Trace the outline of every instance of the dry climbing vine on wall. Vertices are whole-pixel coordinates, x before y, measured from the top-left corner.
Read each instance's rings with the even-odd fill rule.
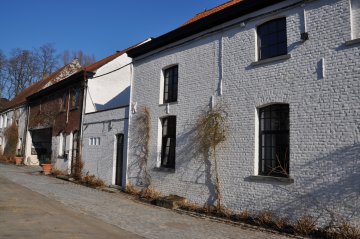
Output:
[[[139,162],[140,171],[142,172],[143,176],[143,185],[147,188],[149,187],[151,183],[151,179],[150,175],[148,171],[149,146],[150,136],[150,132],[151,128],[150,123],[151,118],[150,117],[150,113],[147,107],[143,107],[137,114],[135,122],[136,126],[136,133],[135,138],[137,142],[137,146],[138,150],[137,154]]]
[[[218,147],[222,142],[226,141],[228,132],[227,121],[227,114],[223,107],[217,104],[211,109],[202,112],[199,116],[196,122],[196,129],[195,138],[199,153],[200,152],[204,155],[204,160],[210,160],[213,165],[213,173],[211,174],[214,179],[215,196],[216,198],[217,204],[216,206],[219,211],[222,207],[222,198],[220,181],[218,161],[217,155],[216,155]]]
[[[4,154],[4,155],[9,158],[14,158],[16,155],[16,151],[18,143],[19,138],[18,131],[18,127],[16,123],[16,117],[14,117],[14,118],[11,125],[6,128],[4,133],[6,145],[5,143]]]

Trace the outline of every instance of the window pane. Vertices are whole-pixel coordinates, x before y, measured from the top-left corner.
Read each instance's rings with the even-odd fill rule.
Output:
[[[257,31],[259,40],[259,59],[264,59],[288,53],[287,52],[286,45],[287,45],[286,34],[286,18],[279,18],[281,19],[276,19],[265,23],[258,27]]]
[[[164,103],[173,102],[177,100],[177,96],[178,76],[178,66],[174,66],[174,67],[169,68],[164,71]]]
[[[260,118],[260,133],[261,137],[260,144],[260,152],[259,173],[263,175],[282,176],[280,177],[288,176],[289,170],[289,106],[285,104],[279,104],[277,105],[271,105],[260,109],[261,114],[259,115],[263,115],[267,118],[263,120]],[[265,130],[261,125],[265,123]]]
[[[175,160],[176,138],[176,117],[174,116],[168,116],[170,117],[163,118],[162,121],[162,132],[163,136],[162,140],[161,161],[161,166],[169,168],[174,168],[175,166]]]

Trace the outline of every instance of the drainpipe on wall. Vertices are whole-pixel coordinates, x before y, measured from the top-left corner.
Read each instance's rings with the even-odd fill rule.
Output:
[[[66,126],[68,123],[69,118],[69,114],[70,100],[71,100],[70,95],[70,89],[67,90],[68,96],[67,104],[66,117]]]
[[[88,80],[87,73],[85,70],[84,75],[84,80],[83,97],[82,104],[81,115],[79,128],[80,132],[79,141],[80,139],[79,146],[79,153],[81,156],[83,144],[83,124],[86,107],[87,91],[88,84],[87,86]]]
[[[126,161],[122,164],[125,165],[125,171],[123,177],[123,183],[122,187],[125,188],[128,182],[128,164],[130,153],[129,146],[130,148],[130,127],[132,122],[131,122],[133,115],[134,114],[132,109],[133,105],[133,91],[134,71],[134,63],[133,65],[134,60],[132,58],[132,61],[130,65],[130,95],[129,100],[128,119],[128,123],[127,132],[124,132],[125,135],[127,139],[126,146],[127,146],[126,151],[126,159],[123,161]]]
[[[26,145],[27,139],[28,125],[30,110],[30,108],[28,104],[26,104],[23,114],[24,112],[26,116],[24,130],[22,146],[21,145],[22,149],[22,152],[21,152],[24,157],[24,163],[26,159]],[[19,119],[19,123],[20,125],[20,121]]]

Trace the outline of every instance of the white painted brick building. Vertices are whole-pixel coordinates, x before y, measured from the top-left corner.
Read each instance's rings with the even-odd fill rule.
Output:
[[[96,63],[88,68],[95,74],[87,81],[85,108],[82,126],[82,158],[84,162],[83,172],[91,174],[101,179],[108,185],[114,185],[123,186],[124,178],[123,170],[126,165],[128,125],[129,103],[130,98],[131,60],[125,52],[119,52]]]
[[[229,138],[218,150],[221,189],[225,206],[237,212],[247,210],[255,212],[270,211],[295,219],[305,214],[313,215],[321,226],[347,218],[355,224],[360,225],[360,56],[358,28],[359,10],[354,8],[356,0],[302,1],[282,1],[270,6],[262,6],[245,12],[240,7],[238,17],[224,21],[195,33],[190,30],[215,20],[211,16],[168,33],[128,53],[134,60],[134,71],[131,100],[134,112],[148,107],[151,119],[150,155],[148,165],[153,186],[164,195],[177,194],[199,204],[214,203],[214,189],[209,178],[209,169],[200,156],[194,155],[191,141],[194,133],[194,123],[202,110],[209,108],[212,101],[219,102],[226,106],[228,114]],[[289,177],[260,176],[259,112],[267,105],[288,104],[289,166]],[[286,53],[273,58],[259,59],[259,27],[264,23],[286,17]],[[176,116],[176,149],[175,166],[173,171],[161,168],[162,128],[162,117]],[[135,120],[138,114],[134,113],[130,115],[129,150],[127,180],[140,186],[142,181],[137,162],[139,155],[135,148]],[[177,102],[164,104],[164,74],[171,66],[178,66]],[[300,34],[308,32],[308,40],[301,39]],[[241,3],[250,9],[249,0]]]

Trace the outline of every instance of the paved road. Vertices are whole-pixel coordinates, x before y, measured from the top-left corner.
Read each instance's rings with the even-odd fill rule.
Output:
[[[64,237],[53,237],[57,238],[82,238],[86,236],[90,238],[109,238],[113,235],[122,235],[126,238],[136,238],[135,234],[147,238],[192,238],[207,239],[230,238],[239,239],[244,238],[248,239],[263,238],[288,238],[283,236],[221,223],[180,214],[173,211],[141,203],[133,200],[127,195],[122,193],[112,194],[96,190],[38,174],[40,169],[36,167],[22,167],[0,164],[0,220],[1,225],[6,221],[15,223],[17,216],[13,211],[19,210],[28,215],[28,220],[22,220],[23,227],[34,235],[42,220],[51,222],[49,227],[44,227],[49,230],[44,238],[51,238],[51,231],[59,232]],[[54,211],[45,216],[41,216],[39,208],[43,201],[49,203],[48,208],[54,208]],[[16,228],[10,228],[0,225],[0,237],[4,238],[12,233],[16,233]],[[71,230],[79,226],[78,235],[71,237]],[[96,230],[98,225],[98,234],[90,234],[89,228]],[[9,204],[10,208],[2,208],[3,204]],[[35,209],[36,213],[32,219],[32,209]],[[14,186],[9,180],[21,186]],[[31,201],[40,196],[41,200]],[[20,196],[16,196],[17,191],[21,191]],[[10,195],[4,197],[5,192]],[[81,221],[85,218],[90,221]],[[17,210],[17,204],[21,205]],[[10,198],[14,202],[9,202]]]
[[[111,239],[120,238],[126,239],[129,238],[134,239],[143,238],[89,216],[67,209],[65,206],[42,195],[25,188],[5,179],[0,176],[0,238],[25,238],[29,239],[48,238],[55,238],[59,239],[72,238],[77,239],[100,238],[107,238]]]

